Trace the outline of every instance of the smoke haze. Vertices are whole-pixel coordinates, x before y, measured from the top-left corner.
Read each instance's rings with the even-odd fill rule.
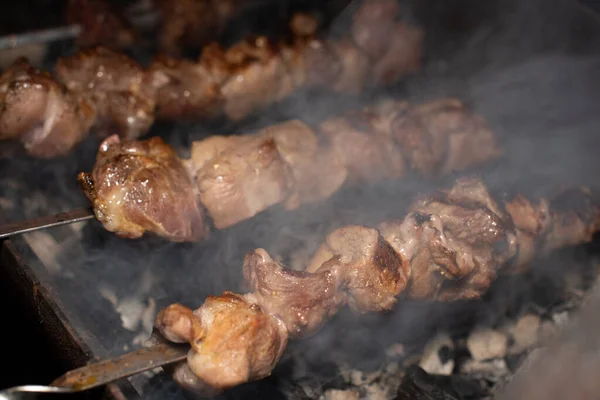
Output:
[[[494,190],[522,191],[530,195],[548,194],[563,186],[578,184],[596,185],[600,144],[600,56],[600,26],[572,0],[489,1],[471,0],[415,0],[402,3],[405,11],[426,29],[426,62],[422,71],[396,87],[370,92],[357,99],[302,92],[241,124],[156,125],[149,135],[159,135],[186,154],[189,143],[210,134],[245,133],[264,125],[291,118],[299,118],[314,123],[343,110],[390,96],[417,101],[443,96],[457,96],[483,115],[500,139],[507,152],[500,162],[472,173],[482,175]],[[232,228],[212,233],[209,239],[199,244],[173,244],[151,237],[135,241],[122,240],[103,230],[95,220],[78,227],[63,227],[46,233],[59,250],[47,255],[48,245],[33,250],[51,258],[53,269],[34,262],[35,267],[67,307],[67,314],[82,331],[91,332],[107,354],[115,355],[139,343],[139,338],[148,334],[148,309],[156,310],[176,301],[196,308],[206,296],[228,290],[243,290],[241,269],[244,253],[260,246],[293,266],[301,266],[328,232],[344,224],[374,225],[385,219],[403,217],[407,205],[415,195],[452,182],[452,178],[427,183],[416,177],[409,177],[399,182],[388,182],[343,190],[329,201],[300,208],[292,213],[276,207]],[[355,317],[344,311],[319,335],[291,347],[292,361],[283,364],[263,386],[286,383],[285,376],[326,380],[330,364],[343,361],[369,369],[377,365],[386,344],[431,333],[452,321],[464,321],[466,327],[490,318],[485,311],[518,295],[500,291],[489,296],[484,304],[449,307],[414,303],[404,305],[391,315]],[[79,171],[91,171],[98,142],[92,138],[69,157],[48,161],[21,159],[0,159],[0,205],[6,219],[16,220],[53,213],[88,204],[77,187],[75,177]],[[182,394],[167,380],[155,378],[140,383],[150,399]],[[349,10],[330,26],[334,36],[348,23]],[[561,265],[578,262],[570,253],[564,253]],[[438,323],[432,327],[425,320]]]

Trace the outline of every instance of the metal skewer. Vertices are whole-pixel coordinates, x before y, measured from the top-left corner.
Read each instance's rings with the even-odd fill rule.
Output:
[[[73,393],[80,392],[106,385],[127,377],[149,370],[185,360],[189,349],[188,345],[175,344],[164,341],[155,334],[149,339],[160,342],[151,346],[127,353],[118,357],[97,362],[88,365],[68,372],[54,381],[49,386],[31,385],[19,386],[0,391],[0,400],[17,400],[25,393]]]
[[[0,50],[4,50],[11,49],[32,44],[47,43],[55,41],[69,39],[77,37],[81,33],[82,29],[79,25],[71,25],[62,27],[48,29],[29,32],[20,34],[16,34],[0,37]]]
[[[60,213],[50,216],[42,217],[18,222],[10,223],[0,226],[0,240],[16,235],[34,231],[83,221],[91,219],[95,217],[92,208],[82,208]]]

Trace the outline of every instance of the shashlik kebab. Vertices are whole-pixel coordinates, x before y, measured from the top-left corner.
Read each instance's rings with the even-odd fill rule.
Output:
[[[174,56],[179,56],[184,48],[189,47],[197,48],[217,39],[222,35],[229,22],[246,7],[259,1],[256,0],[153,0],[154,7],[158,10],[159,16],[158,45],[160,52]]]
[[[173,55],[179,55],[185,47],[191,46],[197,48],[219,38],[229,22],[234,17],[247,6],[264,2],[264,0],[153,0],[150,5],[149,13],[155,12],[158,17],[158,25],[155,30],[159,49],[162,53]],[[130,48],[139,41],[140,34],[129,19],[125,17],[123,10],[118,9],[113,2],[106,0],[68,0],[66,14],[67,23],[77,25],[83,29],[77,38],[77,44],[82,47],[99,46],[104,46],[115,49],[123,49]]]
[[[477,298],[485,292],[500,273],[523,270],[534,257],[562,247],[589,242],[600,227],[600,210],[597,200],[588,189],[570,190],[551,200],[545,199],[530,200],[521,195],[506,200],[493,196],[480,179],[462,178],[452,188],[415,200],[404,219],[381,223],[377,229],[360,226],[345,226],[330,233],[313,257],[305,271],[294,271],[273,260],[264,249],[253,250],[244,258],[243,273],[251,292],[243,295],[228,292],[207,298],[202,306],[194,311],[180,304],[174,304],[159,312],[155,325],[168,341],[191,344],[186,363],[176,368],[174,377],[183,386],[210,396],[231,387],[268,376],[278,362],[289,340],[313,334],[345,304],[360,313],[390,310],[400,298],[449,301]]]
[[[80,173],[78,178],[86,196],[92,203],[96,217],[107,230],[127,238],[138,238],[148,231],[173,241],[198,241],[207,235],[211,224],[218,229],[227,228],[275,205],[281,205],[287,209],[294,209],[301,205],[326,199],[345,185],[401,178],[413,169],[425,177],[437,176],[467,169],[497,159],[502,153],[493,133],[480,116],[474,114],[457,99],[441,99],[417,105],[392,100],[324,121],[314,128],[296,119],[269,127],[252,134],[239,136],[212,136],[192,144],[190,159],[180,159],[173,149],[157,137],[142,141],[122,141],[116,136],[109,137],[101,144],[92,173]]]
[[[395,0],[370,0],[355,13],[351,36],[338,40],[320,40],[313,37],[317,26],[308,15],[296,15],[291,24],[294,35],[293,42],[276,44],[261,36],[243,40],[225,51],[216,43],[206,46],[198,62],[159,56],[147,70],[125,55],[102,47],[82,51],[71,57],[60,59],[56,65],[55,78],[30,66],[26,60],[20,59],[0,76],[0,139],[19,139],[31,156],[48,158],[66,154],[86,136],[92,127],[101,135],[116,133],[123,139],[137,138],[145,133],[156,119],[169,120],[191,119],[200,120],[223,115],[237,121],[264,107],[288,96],[301,87],[321,88],[346,93],[357,93],[367,86],[391,83],[417,69],[421,62],[422,31],[398,20],[398,7]]]

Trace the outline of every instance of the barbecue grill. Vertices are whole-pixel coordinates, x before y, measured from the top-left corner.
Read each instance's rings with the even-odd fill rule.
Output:
[[[593,185],[599,162],[595,151],[600,147],[598,101],[600,27],[592,14],[570,0],[528,1],[427,0],[402,2],[410,15],[426,32],[426,61],[421,72],[395,86],[370,91],[355,98],[303,91],[242,122],[216,121],[200,124],[156,123],[147,136],[159,136],[176,148],[188,148],[191,141],[213,134],[236,134],[295,117],[314,122],[382,96],[419,100],[448,95],[462,98],[485,117],[498,134],[507,152],[503,160],[473,173],[485,175],[493,190],[511,190],[533,195],[552,193],[557,187],[576,184]],[[16,291],[16,300],[30,309],[67,367],[76,368],[96,359],[109,358],[142,346],[150,334],[156,312],[174,301],[196,307],[206,296],[243,288],[241,265],[245,252],[261,246],[291,265],[302,265],[329,231],[347,223],[373,225],[385,219],[399,217],[414,195],[448,183],[453,177],[428,183],[411,176],[401,182],[375,184],[343,190],[327,202],[306,206],[291,212],[275,208],[225,231],[213,232],[206,241],[196,244],[168,243],[152,236],[134,242],[114,237],[93,220],[25,234],[1,242],[0,278]],[[339,369],[346,365],[365,371],[375,371],[384,363],[385,349],[398,342],[420,346],[438,330],[464,336],[482,322],[492,323],[505,314],[540,303],[564,302],[565,262],[585,281],[595,279],[592,267],[598,255],[594,245],[561,252],[540,262],[534,273],[526,277],[502,279],[482,301],[443,305],[409,302],[387,315],[357,317],[348,312],[340,313],[321,333],[292,345],[271,377],[224,393],[223,398],[238,396],[246,398],[318,398],[326,389],[345,387]],[[68,156],[50,160],[36,160],[7,151],[0,157],[0,221],[13,222],[88,206],[76,183],[76,173],[91,169],[99,141],[90,137]],[[324,11],[326,31],[333,36],[350,18],[352,5],[346,10],[344,1],[288,1],[275,4],[265,3],[234,21],[222,41],[229,42],[245,31],[278,31],[294,9]],[[185,393],[173,382],[168,371],[157,369],[120,381],[90,395],[121,399],[185,398]],[[59,17],[49,12],[51,22],[9,32],[25,35],[24,30],[53,32],[40,36],[45,52],[39,63],[50,69],[58,56],[72,53],[76,27],[63,29]],[[136,58],[146,62],[154,50],[150,47],[134,50]]]

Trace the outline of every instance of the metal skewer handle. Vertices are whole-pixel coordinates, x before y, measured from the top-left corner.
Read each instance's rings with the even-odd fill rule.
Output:
[[[92,363],[88,365],[68,372],[54,381],[49,386],[37,385],[27,385],[10,388],[0,391],[0,400],[14,400],[27,398],[28,394],[64,394],[80,392],[109,384],[130,376],[149,370],[171,364],[185,361],[190,346],[165,342],[155,333],[149,338],[150,347],[144,347],[117,357]]]
[[[21,234],[34,231],[83,221],[95,218],[92,208],[82,208],[66,212],[60,213],[50,216],[42,217],[14,223],[10,223],[0,226],[0,240]]]
[[[0,391],[0,400],[18,400],[23,399],[30,398],[32,394],[53,394],[74,393],[73,389],[50,386],[34,385],[25,385],[21,386],[15,387]]]
[[[0,37],[0,50],[12,49],[33,44],[45,43],[78,37],[77,36],[81,33],[82,29],[79,25],[72,25],[61,27],[48,29],[29,32],[20,34],[16,34]]]

